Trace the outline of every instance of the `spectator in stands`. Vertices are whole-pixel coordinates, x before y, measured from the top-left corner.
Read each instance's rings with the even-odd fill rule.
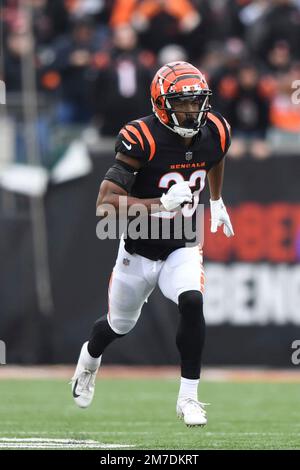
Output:
[[[240,25],[240,33],[236,35],[242,37],[247,43],[250,50],[253,47],[252,40],[256,41],[256,30],[258,35],[260,34],[262,19],[268,10],[270,6],[270,0],[230,0],[230,3],[236,6],[231,8],[231,11],[229,17],[231,22],[237,21]]]
[[[222,50],[222,54],[223,58],[217,67],[210,67],[210,80],[211,86],[214,91],[212,98],[212,105],[216,107],[227,118],[227,108],[230,101],[236,94],[237,84],[237,77],[240,66],[242,62],[247,56],[247,50],[243,41],[238,38],[230,38],[225,44]],[[209,61],[209,57],[205,56],[205,61]]]
[[[24,123],[24,109],[22,108],[23,98],[23,94],[28,91],[25,89],[23,69],[27,60],[36,60],[34,49],[34,44],[31,37],[26,29],[24,24],[19,30],[9,32],[7,38],[4,71],[4,79],[6,84],[7,98],[7,103],[8,107],[7,112],[10,118],[13,128],[16,160],[19,162],[24,162],[28,160],[30,156],[26,155],[25,146],[25,139],[26,139]],[[48,142],[46,123],[43,114],[38,112],[36,123],[36,131],[40,154],[43,158],[47,150]],[[38,68],[37,67],[34,82],[38,92],[41,91],[39,79]]]
[[[293,0],[268,0],[268,7],[263,15],[258,20],[255,28],[249,27],[248,38],[253,47],[253,52],[264,61],[268,55],[273,46],[277,41],[284,40],[289,44],[292,55],[296,58],[300,58],[299,44],[300,42],[300,10]]]
[[[92,91],[92,102],[94,106],[95,120],[102,135],[109,136],[115,136],[124,123],[134,119],[136,115],[145,115],[151,112],[148,96],[155,60],[154,54],[141,50],[137,46],[137,36],[133,29],[128,25],[124,25],[114,29],[111,47],[95,56],[90,76]]]
[[[31,40],[26,31],[11,31],[8,35],[6,44],[7,48],[5,56],[5,62],[4,66],[6,87],[8,93],[11,92],[21,92],[22,88],[22,59],[28,55],[33,49],[33,45]]]
[[[66,6],[70,20],[72,21],[88,17],[94,21],[94,23],[102,22],[105,18],[106,10],[110,3],[112,3],[111,1],[95,0],[65,0],[64,2]]]
[[[265,140],[266,132],[269,125],[269,102],[263,94],[260,88],[260,79],[257,65],[252,62],[246,62],[240,68],[237,78],[237,84],[235,94],[229,101],[227,108],[227,116],[233,129],[233,143],[231,155],[237,157],[245,153],[251,154],[258,158],[263,158],[269,156],[269,150]]]
[[[35,40],[39,46],[43,44],[49,44],[57,35],[65,33],[69,28],[69,21],[64,2],[57,0],[27,0],[27,4],[31,7],[32,15],[33,32],[34,34]]]
[[[164,64],[176,61],[187,61],[188,59],[187,51],[182,47],[178,45],[174,44],[170,44],[168,45],[163,47],[159,52],[157,57],[157,61],[159,66],[163,66]]]
[[[298,153],[300,144],[300,115],[299,92],[300,63],[294,62],[286,73],[282,75],[278,81],[278,91],[271,103],[270,117],[271,123],[271,129],[269,133],[269,138],[273,151],[281,154],[287,151],[294,153]]]
[[[253,63],[247,62],[242,65],[237,76],[237,86],[235,95],[228,105],[228,117],[235,131],[235,134],[247,139],[260,138],[264,138],[269,124],[269,103],[261,93],[259,86],[259,78],[258,67]]]
[[[28,0],[22,3],[16,0],[7,0],[3,6],[1,1],[0,9],[3,10],[1,18],[3,21],[4,29],[8,31],[19,31],[27,26],[28,20],[27,11],[27,7],[29,7],[31,12],[31,20],[33,33],[37,47],[43,44],[48,44],[60,34],[66,33],[69,27],[69,23],[68,14],[64,3],[60,0]]]
[[[206,46],[204,54],[202,58],[199,62],[199,68],[205,71],[205,76],[209,82],[217,83],[218,79],[220,79],[221,75],[220,71],[225,67],[225,61],[224,46],[221,42],[217,41],[212,41]]]
[[[103,135],[115,135],[123,123],[138,114],[144,115],[151,111],[146,98],[156,53],[158,61],[164,62],[163,56],[169,55],[177,60],[183,57],[204,68],[214,91],[211,103],[230,119],[237,132],[231,150],[240,142],[244,150],[249,148],[249,140],[262,143],[266,132],[266,106],[271,99],[272,130],[267,134],[272,145],[277,149],[281,138],[287,145],[296,139],[298,124],[298,112],[289,99],[293,92],[289,81],[294,77],[295,61],[300,59],[300,0],[220,0],[213,2],[205,0],[107,0],[26,0],[26,6],[31,6],[34,44],[30,44],[26,15],[18,0],[8,0],[0,5],[4,35],[4,72],[2,76],[6,81],[9,103],[13,92],[19,93],[22,89],[21,70],[22,60],[27,53],[33,51],[36,65],[36,81],[38,93],[46,93],[50,101],[61,100],[57,110],[57,123],[87,125],[93,115]],[[258,84],[250,90],[243,80],[254,79],[254,71],[239,70],[242,62],[251,56],[263,74]],[[257,125],[252,126],[258,105],[261,110]],[[174,50],[174,43],[183,49]],[[92,100],[89,93],[92,84]]]
[[[209,14],[210,18],[210,28],[209,41],[225,41],[231,37],[237,37],[244,38],[244,26],[240,16],[242,11],[247,5],[252,3],[251,0],[222,0],[220,1],[216,1],[210,2],[210,10]]]
[[[125,24],[131,24],[139,35],[139,40],[141,47],[151,50],[156,53],[167,44],[174,43],[178,44],[189,49],[190,56],[194,57],[198,55],[208,39],[209,30],[206,26],[207,22],[206,20],[209,9],[209,2],[206,0],[202,0],[201,5],[198,9],[192,0],[178,0],[174,1],[164,0],[116,0],[112,12],[110,24],[112,28]]]
[[[61,90],[61,97],[57,112],[58,121],[63,124],[88,123],[91,117],[91,112],[88,101],[87,89],[88,85],[87,78],[87,71],[92,62],[93,54],[100,48],[95,40],[95,35],[94,26],[88,18],[84,18],[74,21],[72,35],[62,37],[54,47],[55,59],[51,67],[58,72],[60,76]]]
[[[116,0],[111,19],[111,25],[113,28],[125,24],[133,23],[137,30],[144,31],[149,28],[152,20],[162,13],[165,13],[179,21],[179,29],[183,31],[190,31],[196,27],[201,22],[201,17],[190,0],[178,0],[175,2],[169,2],[165,0]]]
[[[292,60],[290,47],[288,42],[283,40],[279,40],[281,41],[277,41],[269,51],[267,57],[267,65],[270,71],[275,74],[282,72],[286,72],[289,70]]]

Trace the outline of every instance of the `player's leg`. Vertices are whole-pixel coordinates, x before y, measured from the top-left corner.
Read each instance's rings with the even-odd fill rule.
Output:
[[[154,288],[155,282],[151,283],[146,277],[147,273],[145,267],[145,259],[138,255],[131,255],[125,251],[123,242],[121,241],[117,260],[110,279],[108,295],[109,310],[107,315],[105,315],[95,322],[89,340],[83,344],[74,376],[72,380],[72,386],[74,401],[81,407],[87,407],[91,402],[94,394],[95,384],[95,380],[101,361],[102,355],[107,346],[116,339],[125,335],[133,329],[140,315],[143,304]]]
[[[176,338],[176,343],[179,351],[181,362],[181,380],[179,393],[177,403],[177,412],[179,416],[184,418],[185,423],[189,425],[204,425],[207,421],[205,412],[202,405],[198,400],[198,389],[201,367],[202,355],[205,337],[205,321],[203,313],[203,299],[204,277],[202,262],[202,255],[197,246],[193,248],[184,248],[174,251],[167,259],[160,274],[159,281],[160,288],[165,296],[175,302],[178,306],[180,315],[178,328]]]

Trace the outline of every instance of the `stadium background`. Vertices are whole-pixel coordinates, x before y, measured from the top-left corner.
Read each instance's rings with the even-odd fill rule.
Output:
[[[300,106],[295,100],[294,81],[300,79],[300,1],[289,0],[144,1],[8,0],[1,3],[2,30],[1,79],[6,85],[6,105],[1,104],[0,211],[0,339],[6,342],[8,364],[40,364],[75,363],[81,342],[88,336],[92,323],[107,310],[107,285],[116,254],[117,242],[96,240],[95,202],[101,178],[113,160],[114,139],[121,126],[127,121],[150,112],[149,84],[156,69],[163,63],[173,60],[189,60],[204,71],[213,91],[213,106],[222,113],[233,126],[233,143],[227,158],[224,197],[232,218],[236,234],[233,240],[226,240],[222,234],[210,235],[207,215],[205,242],[206,296],[205,309],[208,328],[204,365],[255,365],[291,367],[292,342],[300,337],[300,202],[299,198],[300,150]],[[174,338],[178,319],[176,308],[155,290],[134,331],[110,347],[105,356],[105,362],[114,364],[171,365],[179,363]]]

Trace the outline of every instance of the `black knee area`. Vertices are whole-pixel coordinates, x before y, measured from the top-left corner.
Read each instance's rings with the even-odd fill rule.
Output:
[[[203,313],[203,294],[199,291],[186,291],[181,294],[178,299],[178,304],[179,310],[184,319],[189,321],[190,325],[197,325],[200,321],[204,320]]]
[[[108,323],[107,316],[105,315],[95,322],[90,337],[88,344],[88,351],[91,356],[95,358],[100,357],[100,356],[108,345],[114,340],[123,336],[114,332]]]

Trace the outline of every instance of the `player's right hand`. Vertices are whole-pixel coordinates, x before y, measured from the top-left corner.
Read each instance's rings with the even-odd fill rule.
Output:
[[[188,203],[192,203],[192,193],[188,181],[177,183],[171,186],[167,193],[161,196],[160,200],[163,206],[167,211],[171,211],[175,209],[183,203],[187,202]]]

